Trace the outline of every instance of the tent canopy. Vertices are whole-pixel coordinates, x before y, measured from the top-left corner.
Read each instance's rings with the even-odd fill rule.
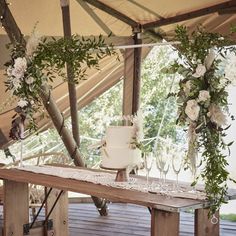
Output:
[[[167,0],[99,0],[70,0],[70,8],[72,33],[89,37],[92,35],[97,36],[101,34],[105,37],[111,33],[112,37],[106,39],[108,43],[112,41],[114,45],[126,45],[134,43],[132,36],[133,32],[141,32],[141,37],[144,43],[154,42],[163,38],[168,41],[173,39],[175,29],[177,24],[181,24],[187,26],[191,32],[201,23],[207,31],[218,32],[224,35],[228,34],[232,25],[236,25],[236,1],[222,0],[207,0],[203,1],[189,0],[181,0],[177,1]],[[37,23],[37,31],[43,36],[63,36],[63,29],[60,0],[40,0],[35,1],[25,0],[11,0],[10,9],[22,33],[27,36],[31,34],[33,28]],[[124,64],[124,50],[119,50],[120,61],[117,61],[115,57],[102,59],[100,63],[101,70],[89,69],[87,80],[80,83],[77,87],[78,103],[80,109],[122,79],[125,68]],[[9,92],[5,92],[4,79],[4,63],[9,59],[9,52],[5,49],[5,45],[10,41],[3,27],[0,31],[0,133],[0,147],[3,148],[10,143],[8,136],[11,125],[11,118],[14,114],[13,108],[15,107],[16,102]],[[54,83],[53,96],[61,111],[64,112],[65,116],[69,116],[69,104],[67,84],[58,78]],[[39,129],[43,130],[52,125],[49,118],[39,119]],[[143,49],[142,58],[144,58],[150,49]],[[0,15],[3,15],[4,9],[0,9]],[[131,70],[133,65],[129,64]],[[62,4],[66,0],[61,0]]]

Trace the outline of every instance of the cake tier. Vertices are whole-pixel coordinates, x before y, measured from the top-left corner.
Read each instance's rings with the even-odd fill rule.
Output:
[[[113,148],[117,147],[124,148],[128,148],[134,134],[134,130],[133,126],[111,126],[106,129],[106,143],[107,147]]]
[[[101,165],[106,168],[126,168],[131,165],[133,166],[137,165],[139,166],[142,161],[141,156],[141,152],[139,149],[121,148],[111,148],[107,147],[102,150],[102,161]]]

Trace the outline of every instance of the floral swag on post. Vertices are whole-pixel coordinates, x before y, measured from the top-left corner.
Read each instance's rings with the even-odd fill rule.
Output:
[[[57,76],[60,76],[66,80],[65,69],[65,65],[68,64],[71,68],[75,79],[71,82],[78,84],[80,80],[85,80],[87,68],[95,67],[95,68],[99,69],[99,60],[107,55],[115,54],[112,48],[112,45],[107,46],[102,37],[85,39],[85,38],[74,35],[70,38],[63,38],[57,39],[53,38],[43,38],[38,35],[35,29],[25,45],[7,45],[8,48],[11,48],[11,60],[4,65],[8,67],[6,72],[8,80],[5,83],[8,90],[19,99],[15,110],[16,114],[13,116],[12,125],[10,132],[10,138],[17,140],[23,138],[24,126],[24,122],[27,121],[29,128],[35,130],[37,127],[34,115],[37,111],[39,115],[42,102],[40,95],[45,86],[49,86],[49,82],[53,82]]]
[[[231,46],[234,43],[227,37],[223,37],[219,34],[206,32],[200,27],[189,36],[186,27],[178,26],[176,29],[176,39],[181,42],[178,46],[179,52],[179,59],[167,70],[171,73],[178,73],[184,77],[179,83],[179,92],[176,94],[178,107],[178,115],[177,123],[188,128],[188,149],[186,161],[192,172],[196,175],[196,158],[199,151],[201,154],[201,162],[203,169],[192,185],[196,184],[198,178],[201,177],[205,183],[205,189],[208,199],[213,203],[210,209],[210,214],[213,214],[220,208],[221,204],[227,202],[227,180],[231,179],[227,170],[227,161],[225,152],[233,142],[226,144],[223,139],[225,132],[230,126],[226,127],[227,123],[228,104],[227,100],[228,96],[227,87],[236,80],[236,57],[226,66],[225,71],[222,68],[223,59],[226,57],[228,52],[235,52],[235,47]]]

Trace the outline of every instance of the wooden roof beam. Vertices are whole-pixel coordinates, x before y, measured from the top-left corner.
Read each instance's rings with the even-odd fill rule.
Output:
[[[223,9],[218,11],[219,15],[230,14],[235,14],[236,12],[236,5],[235,7],[231,7]]]
[[[8,2],[7,4],[5,0],[0,0],[0,18],[2,25],[4,28],[6,32],[9,37],[10,41],[14,44],[18,43],[25,44],[25,41],[23,35],[20,30],[16,23],[16,22],[10,10],[9,11]]]
[[[232,0],[227,2],[226,2],[208,7],[197,10],[179,15],[163,19],[162,19],[142,25],[143,29],[149,29],[162,26],[180,22],[183,21],[192,19],[198,17],[206,15],[213,13],[222,11],[224,9],[229,9],[233,7],[236,7],[236,1]]]
[[[148,37],[155,41],[159,41],[163,39],[164,37],[159,33],[158,33],[151,29],[152,30],[144,30],[143,33],[147,35],[148,35]]]
[[[118,19],[132,27],[135,28],[139,27],[139,23],[135,21],[129,17],[122,13],[101,2],[97,0],[82,0],[97,8]]]

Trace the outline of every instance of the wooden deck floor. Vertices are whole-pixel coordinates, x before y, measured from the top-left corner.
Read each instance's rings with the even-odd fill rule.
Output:
[[[97,212],[93,204],[89,203],[83,203],[79,204],[70,204],[69,210],[69,214],[70,236],[137,236],[150,236],[150,214],[147,208],[142,207],[134,205],[126,204],[122,204],[114,203],[109,205],[109,216],[105,217],[101,217]],[[193,214],[187,213],[181,213],[180,236],[193,236]],[[221,236],[236,236],[236,223],[231,222],[222,220],[220,226]]]

